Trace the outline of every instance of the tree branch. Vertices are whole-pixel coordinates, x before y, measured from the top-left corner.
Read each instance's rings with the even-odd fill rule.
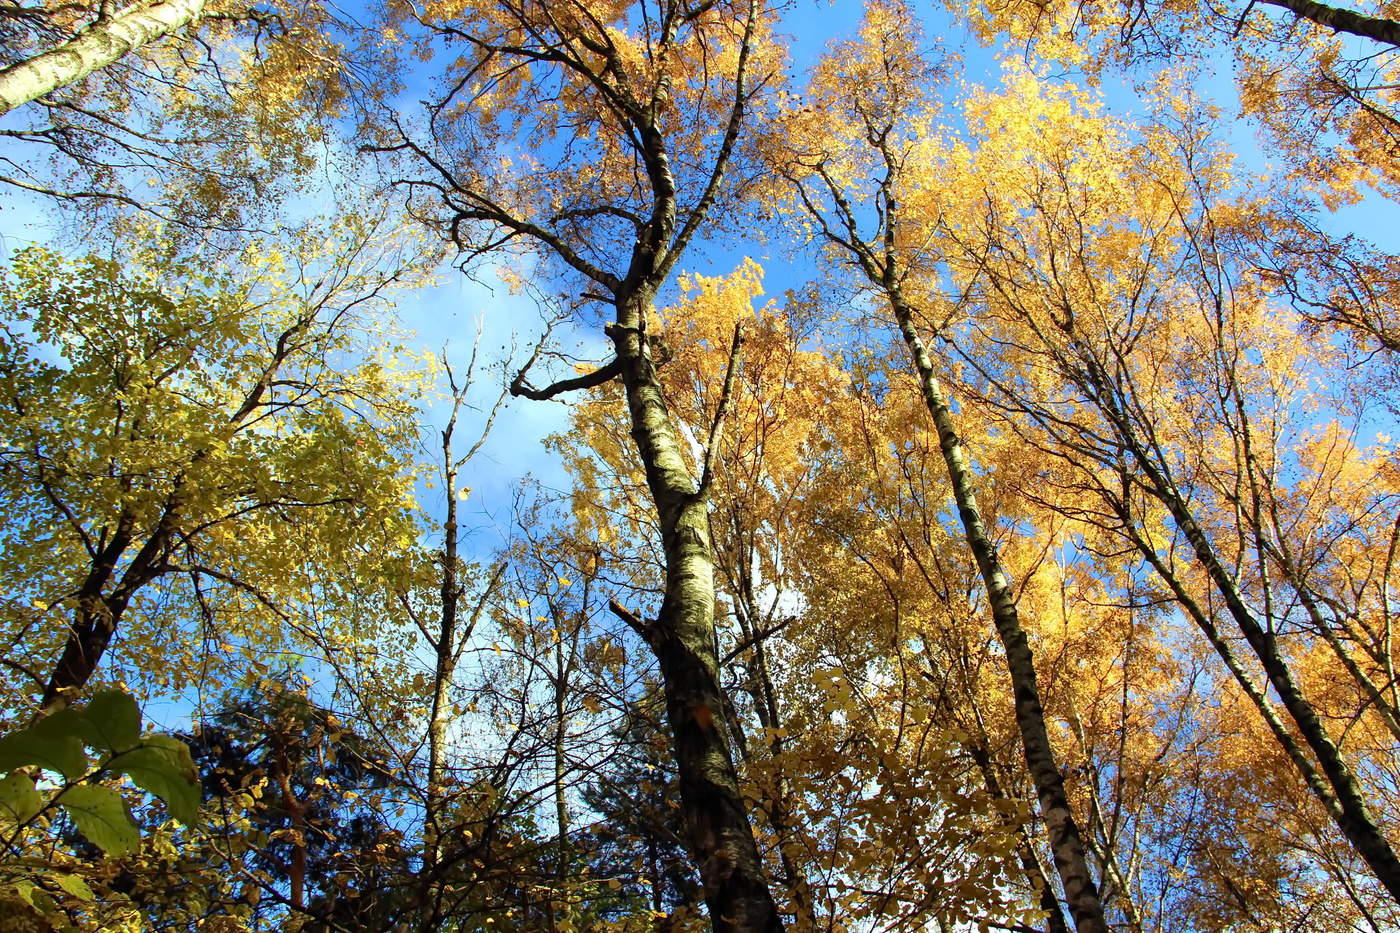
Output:
[[[534,389],[525,379],[529,364],[515,377],[510,386],[510,395],[517,397],[523,396],[536,401],[547,400],[564,392],[593,388],[606,383],[619,375],[622,370],[621,360],[615,357],[612,361],[592,372],[573,378],[561,380],[543,389]]]
[[[731,404],[737,371],[741,364],[743,336],[742,329],[742,320],[735,323],[733,340],[721,393],[704,454],[700,481],[695,496],[704,497],[708,492],[713,476],[713,464],[717,449],[722,437],[723,424]]]
[[[608,607],[611,612],[626,624],[644,640],[648,645],[652,644],[653,635],[651,626],[639,616],[621,604],[617,599],[613,598],[609,602]]]

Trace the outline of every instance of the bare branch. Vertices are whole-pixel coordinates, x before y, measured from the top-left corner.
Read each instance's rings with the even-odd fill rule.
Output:
[[[742,362],[743,321],[736,321],[727,368],[715,416],[710,428],[709,435],[704,455],[701,476],[695,496],[700,497],[707,495],[713,476],[713,464],[717,449],[722,438],[723,424],[731,404],[737,372]]]
[[[559,381],[543,389],[533,389],[526,380],[527,367],[521,371],[511,383],[510,394],[517,397],[521,396],[538,401],[547,400],[565,392],[592,388],[602,385],[620,375],[622,367],[620,358],[616,358],[593,372],[576,377]]]
[[[627,625],[650,645],[653,637],[652,626],[635,613],[623,606],[616,598],[609,600],[608,609]]]

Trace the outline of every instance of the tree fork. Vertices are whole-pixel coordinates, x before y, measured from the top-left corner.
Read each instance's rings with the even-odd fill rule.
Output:
[[[689,842],[698,865],[711,920],[715,933],[773,933],[784,929],[767,881],[738,782],[714,646],[714,557],[709,534],[708,499],[685,465],[677,434],[666,405],[641,327],[651,295],[643,289],[618,303],[617,326],[609,329],[616,346],[635,440],[658,514],[666,565],[664,600],[656,619],[640,627],[656,656],[661,671]]]

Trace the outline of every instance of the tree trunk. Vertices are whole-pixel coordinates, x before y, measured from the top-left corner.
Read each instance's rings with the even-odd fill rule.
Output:
[[[747,547],[741,541],[735,544],[738,551],[732,565],[725,570],[737,608],[736,616],[744,642],[751,646],[752,659],[745,666],[749,693],[760,725],[767,731],[767,753],[774,759],[782,759],[785,744],[781,731],[783,723],[777,692],[769,667],[763,631],[771,627],[773,619],[762,612],[755,594],[753,564]],[[810,883],[792,855],[792,843],[798,829],[798,820],[793,816],[792,797],[786,773],[779,769],[774,775],[771,791],[764,809],[777,840],[778,855],[783,874],[782,881],[792,902],[794,925],[800,929],[812,928],[815,918]],[[750,754],[735,726],[740,757],[747,763]]]
[[[1268,679],[1325,774],[1340,808],[1337,824],[1396,902],[1400,904],[1400,861],[1368,808],[1359,782],[1311,703],[1306,699],[1278,649],[1274,636],[1266,631],[1247,606],[1233,578],[1218,559],[1211,544],[1173,485],[1130,436],[1130,449],[1153,488],[1154,495],[1164,504],[1193,550],[1260,663]]]
[[[561,634],[556,630],[554,643],[555,665],[553,681],[554,703],[553,774],[553,790],[556,824],[556,842],[554,882],[547,906],[550,931],[561,927],[572,928],[572,915],[571,898],[568,892],[568,881],[571,870],[571,856],[569,836],[569,814],[566,795],[567,759],[567,690],[570,673],[565,658]]]
[[[1039,906],[1046,915],[1046,933],[1068,933],[1068,926],[1059,901],[1045,874],[1030,837],[1029,828],[1011,816],[1005,816],[1002,823],[1011,829],[1013,822],[1018,838],[1016,852],[1029,886],[1036,892]],[[1010,800],[996,774],[989,747],[984,737],[966,743],[965,747],[977,766],[988,792],[997,800]]]
[[[78,81],[95,71],[111,64],[133,51],[159,39],[170,35],[205,16],[206,0],[163,0],[157,3],[139,6],[110,19],[100,20],[74,38],[54,48],[0,70],[0,115]]]
[[[1297,16],[1337,32],[1370,39],[1394,46],[1400,46],[1400,22],[1390,19],[1367,16],[1347,9],[1334,7],[1308,0],[1262,0],[1267,4],[1288,9]]]
[[[1040,700],[1032,653],[1019,618],[1011,582],[1000,564],[998,552],[987,531],[976,501],[971,469],[951,411],[922,340],[915,329],[913,310],[903,299],[895,282],[885,281],[885,291],[916,370],[926,405],[933,419],[963,530],[987,591],[995,626],[1004,648],[1012,682],[1016,720],[1056,866],[1078,933],[1108,933],[1098,890],[1089,869],[1081,833],[1069,807],[1060,770],[1051,745]]]
[[[1210,617],[1186,589],[1184,585],[1135,527],[1127,505],[1113,499],[1110,504],[1124,523],[1124,530],[1139,552],[1173,593],[1175,599],[1206,637],[1241,689],[1250,700],[1306,783],[1334,820],[1341,819],[1340,805],[1322,776],[1278,716],[1266,695],[1252,680]]]
[[[1087,845],[1097,859],[1105,884],[1101,892],[1104,902],[1111,906],[1117,905],[1123,916],[1123,925],[1129,933],[1144,933],[1137,907],[1133,901],[1129,876],[1118,863],[1116,832],[1104,815],[1104,809],[1099,790],[1100,773],[1091,753],[1091,743],[1077,710],[1070,708],[1069,723],[1087,762],[1085,780],[1089,809],[1089,818],[1087,828]]]
[[[166,504],[160,519],[126,569],[110,594],[102,593],[116,575],[117,564],[135,541],[134,519],[124,509],[113,538],[94,560],[88,575],[78,593],[74,622],[42,696],[40,715],[46,715],[67,706],[92,676],[111,641],[133,594],[159,574],[158,565],[164,561],[173,541],[179,517],[181,491],[178,483]]]
[[[644,326],[653,291],[641,288],[618,298],[616,323],[609,330],[617,351],[636,443],[658,515],[665,561],[665,593],[657,619],[639,625],[659,662],[679,776],[681,798],[692,854],[698,865],[711,920],[715,933],[769,933],[783,928],[766,879],[738,782],[718,675],[714,623],[714,560],[710,538],[706,491],[698,487],[687,465],[651,359]]]
[[[453,460],[452,438],[456,420],[455,408],[441,436],[447,512],[443,522],[444,543],[441,555],[440,612],[434,648],[434,679],[428,726],[428,762],[424,820],[424,847],[422,873],[425,880],[423,930],[436,930],[441,922],[442,883],[438,876],[443,834],[443,818],[446,801],[444,781],[447,729],[451,716],[450,690],[455,667],[458,616],[461,592],[458,570],[458,537],[456,477]]]
[[[1312,704],[1307,700],[1278,648],[1275,636],[1255,617],[1230,571],[1222,564],[1212,544],[1167,470],[1154,453],[1155,442],[1117,399],[1112,378],[1097,361],[1088,361],[1085,370],[1065,373],[1105,418],[1123,451],[1133,459],[1143,487],[1166,509],[1261,665],[1265,675],[1318,763],[1334,796],[1336,809],[1331,812],[1340,829],[1393,898],[1400,904],[1400,861],[1367,806],[1361,785]],[[1189,610],[1192,601],[1181,599],[1183,591],[1170,575],[1165,575],[1154,551],[1133,532],[1138,547]],[[1320,791],[1299,753],[1284,742],[1285,749],[1324,805],[1330,795]],[[1190,612],[1224,658],[1223,642],[1201,623],[1205,615],[1197,610]],[[1263,713],[1267,702],[1250,695]],[[1119,515],[1131,529],[1132,521],[1124,510]],[[1236,672],[1236,679],[1245,684],[1243,676]],[[1282,731],[1270,722],[1277,736]]]

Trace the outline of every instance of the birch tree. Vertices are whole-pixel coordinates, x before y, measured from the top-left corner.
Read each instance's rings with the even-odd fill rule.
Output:
[[[1028,196],[1034,225],[1023,224],[1009,202],[987,195],[972,216],[944,213],[948,257],[967,302],[980,308],[958,353],[985,381],[979,391],[1053,441],[1040,447],[1076,464],[1100,502],[1099,519],[1130,542],[1216,652],[1302,780],[1392,899],[1396,856],[1383,797],[1362,780],[1368,753],[1347,753],[1323,713],[1329,701],[1308,688],[1311,651],[1293,657],[1285,647],[1290,631],[1314,631],[1320,646],[1337,637],[1338,621],[1318,612],[1327,573],[1299,575],[1298,550],[1319,518],[1310,509],[1340,510],[1325,522],[1372,527],[1371,548],[1390,540],[1372,515],[1391,494],[1384,484],[1375,487],[1377,501],[1324,495],[1305,507],[1287,489],[1315,489],[1361,467],[1340,451],[1321,460],[1285,444],[1294,413],[1304,406],[1296,374],[1327,363],[1335,351],[1325,345],[1301,343],[1282,309],[1268,305],[1258,284],[1212,236],[1218,217],[1227,217],[1228,172],[1198,121],[1164,118],[1130,150],[1124,126],[1084,133],[1072,127],[1078,104],[1040,88],[1038,105],[1016,104],[987,111],[997,129],[1034,126],[1043,139],[1064,131],[1053,149],[1022,159],[996,190]],[[1335,662],[1353,678],[1374,728],[1389,732],[1390,705],[1370,671],[1344,649]],[[1132,166],[1172,166],[1154,177],[1156,197],[1138,202],[1139,213],[1126,216],[1110,187],[1143,190]],[[1063,388],[1093,411],[1094,426],[1076,416],[1055,425],[1063,410],[1048,398]],[[994,175],[1010,165],[986,141],[971,163]],[[1000,308],[1012,308],[1027,330],[1017,335],[1003,329]],[[1029,366],[1012,371],[999,362],[1013,356]],[[1030,386],[1052,371],[1057,388]],[[1348,405],[1330,402],[1327,410],[1349,418]],[[1330,562],[1314,551],[1309,567]],[[1189,570],[1177,548],[1197,562]]]
[[[95,11],[91,22],[78,28],[51,47],[15,61],[0,69],[0,115],[66,87],[152,43],[172,36],[217,10],[204,0],[164,0],[160,2],[136,4],[112,12],[105,7]],[[45,12],[35,8],[19,21],[44,18]]]
[[[258,6],[199,0],[141,0],[125,4],[16,5],[5,15],[6,31],[0,47],[0,137],[9,142],[0,160],[0,181],[64,209],[67,218],[84,217],[105,225],[124,210],[140,209],[208,238],[212,231],[246,228],[254,218],[266,220],[298,179],[334,152],[331,122],[341,111],[352,66],[368,73],[364,60],[353,66],[350,46],[362,40],[322,6]]]
[[[1108,930],[1079,825],[1071,809],[1045,720],[1032,653],[1018,614],[1015,590],[978,503],[975,466],[920,327],[929,313],[920,307],[907,282],[917,269],[908,258],[907,230],[919,222],[905,212],[902,174],[911,141],[927,132],[918,97],[932,70],[918,55],[912,39],[917,33],[909,11],[898,4],[868,6],[861,42],[838,46],[817,70],[811,92],[813,120],[794,129],[794,139],[804,141],[788,171],[801,202],[823,240],[847,262],[854,265],[892,316],[907,348],[929,414],[936,427],[940,452],[966,540],[987,591],[990,611],[1006,654],[1014,695],[1016,720],[1054,859],[1076,927],[1083,932]],[[856,175],[867,158],[871,180]],[[855,187],[864,183],[871,203],[860,203],[867,194]],[[833,141],[822,150],[823,136]]]
[[[615,355],[600,367],[537,390],[523,370],[511,386],[514,394],[541,401],[618,378],[625,389],[637,447],[659,521],[666,562],[665,595],[654,619],[618,602],[615,612],[635,627],[655,653],[662,672],[690,842],[699,865],[712,921],[718,930],[773,930],[782,927],[762,869],[738,784],[713,645],[714,584],[707,501],[714,466],[709,457],[697,476],[687,463],[659,383],[651,330],[651,304],[691,242],[706,230],[711,213],[744,176],[744,131],[762,92],[774,80],[781,54],[769,40],[770,11],[754,3],[662,3],[603,9],[581,4],[399,8],[403,28],[460,45],[462,53],[426,114],[426,136],[386,123],[377,148],[406,167],[393,180],[411,194],[413,207],[469,256],[510,244],[542,255],[578,297],[580,312],[590,304],[611,314],[604,331]],[[518,162],[505,150],[516,138],[536,139],[535,155]]]

